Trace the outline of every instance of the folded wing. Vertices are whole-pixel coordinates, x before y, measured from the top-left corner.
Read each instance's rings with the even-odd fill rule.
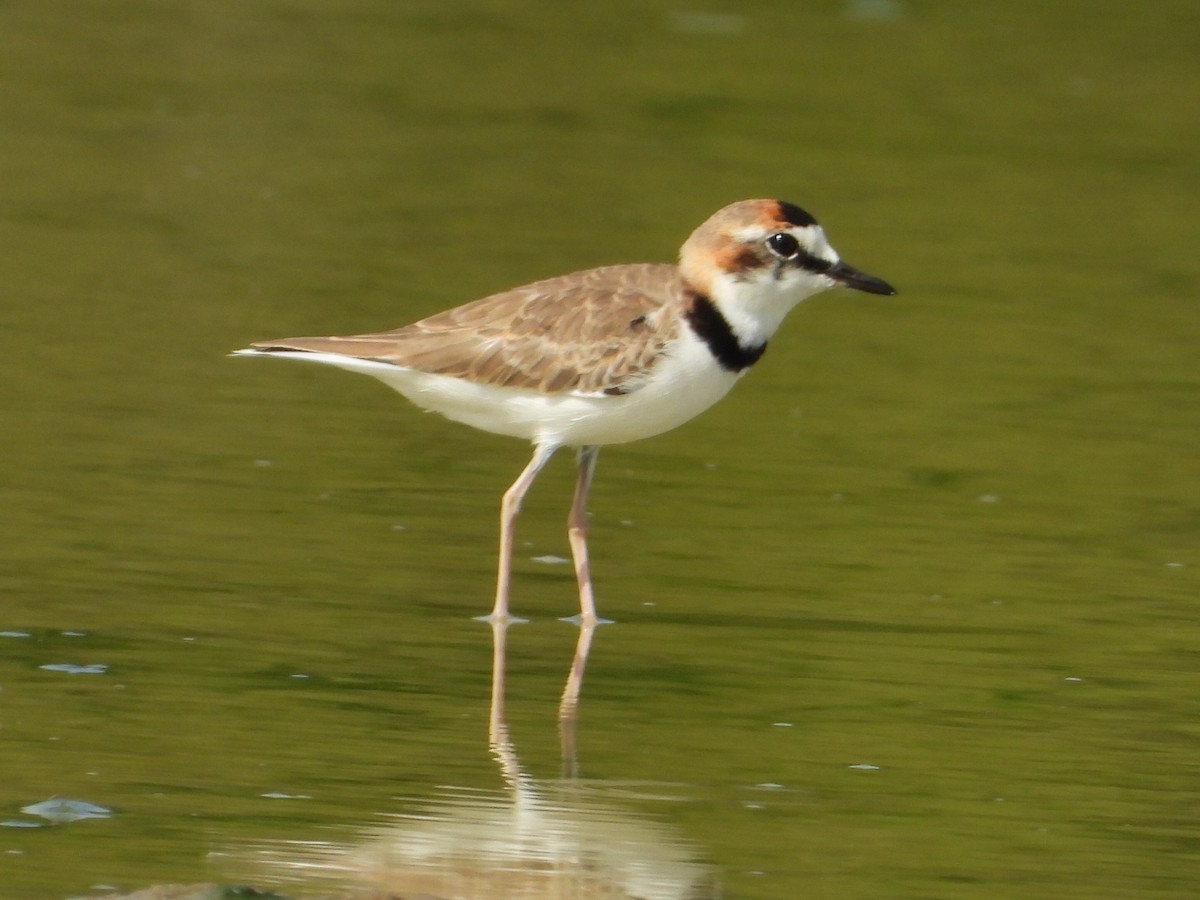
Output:
[[[678,319],[670,313],[684,300],[684,289],[675,267],[667,265],[624,265],[599,268],[541,281],[475,301],[392,331],[348,336],[292,338],[254,343],[253,348],[263,352],[292,350],[338,354],[480,383],[535,390],[543,393],[622,394],[637,390],[673,335]]]

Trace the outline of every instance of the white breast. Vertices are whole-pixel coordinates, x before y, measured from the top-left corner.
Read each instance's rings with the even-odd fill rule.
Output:
[[[741,376],[719,367],[706,346],[685,327],[644,384],[629,394],[617,395],[563,393],[550,395],[531,390],[477,384],[452,377],[425,373],[388,364],[327,353],[275,351],[268,354],[322,363],[373,376],[392,387],[416,405],[484,431],[564,446],[601,445],[634,441],[668,431],[693,418],[723,397]]]

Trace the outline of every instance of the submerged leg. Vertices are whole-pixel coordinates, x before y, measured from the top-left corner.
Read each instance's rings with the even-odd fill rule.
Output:
[[[575,653],[567,681],[560,702],[558,719],[564,778],[577,778],[579,774],[578,760],[576,750],[576,728],[580,695],[591,643],[596,625],[590,622],[581,622]]]
[[[495,603],[488,620],[495,622],[509,620],[509,596],[515,523],[525,495],[540,471],[560,445],[554,444],[537,444],[530,462],[503,496],[501,506],[499,562]]]
[[[584,624],[593,624],[597,622],[587,546],[588,523],[587,516],[587,498],[598,458],[599,446],[580,446],[578,453],[578,479],[568,522],[568,537],[573,556],[579,591],[580,607],[580,621]]]

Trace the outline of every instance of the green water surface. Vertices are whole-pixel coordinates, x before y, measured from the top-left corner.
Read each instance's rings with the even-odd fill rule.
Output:
[[[0,9],[0,460],[0,899],[119,894],[166,883],[247,883],[283,894],[453,896],[413,879],[400,837],[486,827],[538,797],[526,825],[586,868],[615,846],[638,872],[678,866],[655,890],[557,895],[772,898],[1193,898],[1200,889],[1200,237],[1195,210],[1200,171],[1200,8],[1181,0],[975,4],[902,0],[690,4],[363,0],[111,0],[74,4],[13,0]],[[563,529],[574,471],[563,453],[532,491],[521,524],[513,608],[532,621],[508,632],[505,724],[523,776],[517,791],[489,742],[493,635],[472,617],[490,608],[498,496],[526,462],[528,448],[420,413],[371,380],[325,369],[225,357],[255,338],[379,330],[521,282],[607,262],[668,261],[691,228],[728,201],[781,196],[815,212],[845,259],[899,286],[898,297],[827,293],[794,312],[755,371],[718,407],[672,434],[602,453],[593,501],[592,553],[603,626],[592,644],[564,783],[557,707],[578,638],[572,574]],[[23,809],[50,798],[89,801],[112,815],[55,824]],[[482,855],[453,861],[494,897],[526,896]]]

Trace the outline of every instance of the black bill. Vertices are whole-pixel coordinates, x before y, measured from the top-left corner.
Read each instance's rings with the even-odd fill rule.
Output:
[[[873,294],[884,295],[893,295],[897,293],[892,286],[883,280],[867,274],[839,261],[826,271],[826,275],[840,285],[849,288]]]

